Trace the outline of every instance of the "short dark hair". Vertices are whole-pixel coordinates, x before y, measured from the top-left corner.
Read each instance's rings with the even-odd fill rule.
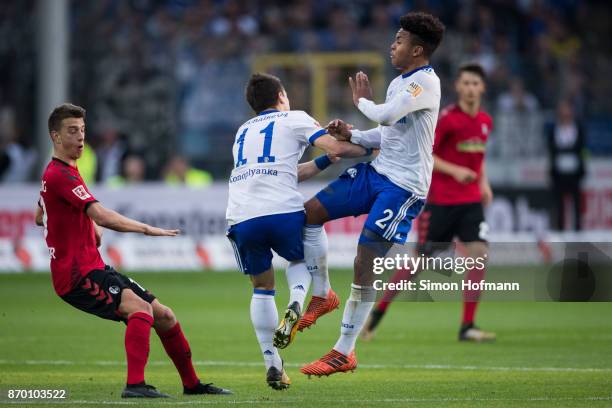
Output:
[[[410,12],[400,18],[400,25],[402,29],[411,33],[417,44],[423,47],[424,53],[427,57],[431,56],[442,40],[445,29],[444,24],[436,17],[428,13],[420,12]]]
[[[248,82],[246,89],[246,97],[247,101],[253,110],[258,113],[277,104],[278,102],[278,95],[284,88],[279,78],[272,75],[260,73],[256,73],[251,76]]]
[[[57,106],[51,113],[48,119],[48,126],[49,132],[54,131],[59,131],[61,128],[62,121],[67,118],[85,118],[86,114],[86,110],[79,106],[68,103],[64,103],[64,104]]]
[[[486,74],[484,69],[480,64],[476,63],[466,63],[468,64],[464,64],[459,67],[457,76],[459,77],[463,72],[468,72],[476,75],[480,77],[483,81],[483,82],[486,81]]]

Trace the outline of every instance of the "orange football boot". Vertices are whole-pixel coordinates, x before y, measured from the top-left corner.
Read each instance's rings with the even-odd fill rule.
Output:
[[[331,351],[318,360],[306,365],[302,366],[300,370],[302,373],[309,376],[314,375],[320,377],[324,375],[328,376],[335,373],[341,372],[354,371],[357,367],[357,362],[354,350],[347,356],[333,349]]]
[[[306,311],[298,323],[298,330],[301,331],[313,325],[319,317],[331,312],[339,307],[340,300],[334,291],[330,289],[327,294],[327,298],[316,296],[312,296]]]

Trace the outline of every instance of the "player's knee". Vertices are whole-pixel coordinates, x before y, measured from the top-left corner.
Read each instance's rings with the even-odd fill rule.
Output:
[[[473,259],[480,258],[486,260],[488,256],[488,244],[485,242],[473,242],[466,245],[467,247],[467,251],[470,257],[475,258]]]
[[[392,242],[387,240],[377,233],[370,230],[365,227],[360,236],[359,241],[358,250],[358,254],[367,254],[371,257],[382,257],[386,256],[386,255],[393,244]]]
[[[154,317],[156,326],[171,327],[175,325],[177,321],[176,317],[172,309],[164,305],[160,305],[154,312]]]
[[[251,275],[251,280],[254,289],[267,290],[274,290],[275,286],[274,274],[273,267],[261,273],[256,275]]]
[[[275,289],[275,285],[274,282],[253,282],[253,287],[254,289],[263,290],[273,290]]]

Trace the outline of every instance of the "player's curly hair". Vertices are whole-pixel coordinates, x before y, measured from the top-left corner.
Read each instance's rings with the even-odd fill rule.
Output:
[[[400,25],[403,30],[410,32],[416,45],[422,46],[425,56],[430,57],[439,45],[442,40],[445,29],[444,24],[436,17],[430,14],[423,12],[410,12],[400,18]]]
[[[278,77],[272,75],[260,73],[256,73],[251,76],[248,82],[246,89],[246,97],[247,101],[253,110],[258,113],[277,104],[279,93],[284,89],[282,83]]]

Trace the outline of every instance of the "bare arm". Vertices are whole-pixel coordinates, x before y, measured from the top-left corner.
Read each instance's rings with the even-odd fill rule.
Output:
[[[87,214],[97,225],[120,232],[134,232],[152,236],[177,236],[180,230],[166,230],[155,227],[133,220],[103,206],[99,202],[95,202],[87,207]]]
[[[492,202],[493,198],[493,193],[489,181],[486,169],[486,165],[484,161],[483,162],[479,181],[479,185],[481,193],[481,201],[483,206],[486,207]]]
[[[445,160],[434,154],[433,156],[434,160],[434,165],[433,169],[434,171],[449,175],[456,179],[460,183],[465,184],[473,182],[477,178],[477,174],[472,170],[466,167],[455,164]]]
[[[322,172],[327,166],[323,168],[319,167],[316,162],[319,158],[303,163],[298,164],[298,182],[302,182],[311,178]],[[340,160],[340,157],[329,158],[332,164]]]
[[[314,160],[307,162],[298,164],[298,183],[309,179],[320,173],[322,171],[315,165]]]

